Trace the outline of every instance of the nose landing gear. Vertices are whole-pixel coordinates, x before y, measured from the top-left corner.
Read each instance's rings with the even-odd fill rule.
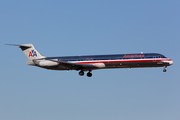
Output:
[[[164,66],[163,72],[164,72],[168,71],[166,70],[167,66]]]

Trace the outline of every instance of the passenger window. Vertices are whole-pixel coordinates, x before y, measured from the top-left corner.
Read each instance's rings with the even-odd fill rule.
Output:
[[[159,58],[165,58],[165,56],[161,55],[160,54]]]

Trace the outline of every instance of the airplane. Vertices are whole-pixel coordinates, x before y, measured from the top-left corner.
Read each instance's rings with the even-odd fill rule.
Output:
[[[170,59],[161,54],[155,53],[142,53],[142,52],[138,54],[124,54],[104,55],[95,55],[81,56],[77,56],[57,57],[46,57],[42,55],[34,48],[33,44],[24,44],[20,45],[12,44],[5,44],[7,45],[18,46],[24,53],[29,60],[25,63],[28,65],[35,66],[47,69],[54,70],[65,70],[69,71],[70,70],[74,70],[79,71],[79,75],[82,76],[84,75],[84,71],[88,71],[86,76],[91,77],[92,75],[92,70],[104,69],[119,68],[135,68],[154,67],[164,67],[163,72],[167,72],[166,71],[167,66],[173,65],[173,61]]]

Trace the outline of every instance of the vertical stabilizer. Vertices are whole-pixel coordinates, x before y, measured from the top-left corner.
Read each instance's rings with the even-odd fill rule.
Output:
[[[32,44],[25,44],[19,45],[9,44],[5,44],[7,45],[18,46],[20,49],[21,47],[21,49],[29,60],[32,61],[30,60],[45,58],[45,56],[43,56],[36,50]]]
[[[19,46],[29,60],[37,59],[44,58],[46,58],[40,54],[34,47],[32,44],[24,44]]]

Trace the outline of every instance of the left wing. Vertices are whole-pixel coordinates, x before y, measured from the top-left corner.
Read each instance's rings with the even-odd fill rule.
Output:
[[[90,70],[99,69],[100,67],[96,64],[84,64],[78,63],[68,62],[64,62],[50,59],[45,58],[45,60],[49,60],[50,61],[59,63],[59,65],[61,65],[65,67],[68,67],[69,69],[78,70],[82,70],[86,71]]]

